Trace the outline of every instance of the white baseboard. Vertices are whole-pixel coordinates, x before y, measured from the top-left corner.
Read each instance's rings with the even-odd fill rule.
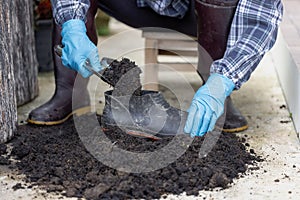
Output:
[[[293,122],[299,138],[300,126],[300,68],[296,64],[291,53],[282,33],[279,32],[278,38],[271,52],[269,52],[273,54],[272,58],[274,59],[274,63],[276,70],[285,98],[288,108],[292,116]]]

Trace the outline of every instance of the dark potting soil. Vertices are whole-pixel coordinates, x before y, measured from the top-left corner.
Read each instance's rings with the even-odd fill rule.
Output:
[[[91,141],[95,141],[94,129],[101,121],[99,115],[95,123],[90,123],[94,115],[86,115],[75,119],[82,122],[79,127],[75,125],[74,120],[70,120],[61,125],[45,127],[30,125],[19,126],[16,136],[10,143],[12,147],[11,156],[17,160],[13,166],[20,173],[24,174],[30,187],[37,185],[45,189],[49,192],[58,192],[69,197],[84,197],[88,199],[148,199],[159,198],[165,194],[178,194],[185,192],[189,195],[197,195],[200,190],[208,190],[218,187],[227,188],[234,178],[239,178],[240,174],[245,173],[248,165],[254,164],[261,159],[253,153],[247,151],[244,144],[246,140],[231,134],[222,133],[213,149],[204,157],[199,158],[199,151],[203,142],[207,136],[203,137],[196,137],[190,145],[191,138],[187,135],[181,135],[173,137],[166,137],[161,140],[155,141],[143,138],[134,137],[117,128],[109,129],[105,133],[110,142],[121,149],[133,152],[152,152],[165,147],[174,140],[180,141],[186,150],[178,159],[166,166],[151,172],[133,173],[126,172],[109,167],[95,158],[88,152],[78,131],[84,130],[86,138]],[[140,68],[128,59],[124,58],[120,61],[115,60],[110,64],[110,68],[105,70],[103,74],[108,83],[114,87],[114,95],[118,96],[129,95],[141,96]],[[0,148],[0,156],[7,153],[3,144]],[[23,187],[20,183],[14,189]],[[176,154],[175,150],[170,149],[171,153]],[[126,160],[131,165],[136,164]],[[149,165],[155,164],[150,160]],[[152,161],[157,162],[159,158]]]
[[[3,155],[5,155],[7,152],[7,148],[5,144],[0,144],[0,156]]]
[[[106,79],[101,79],[114,87],[114,95],[117,96],[131,95],[132,94],[139,96],[141,95],[141,89],[142,87],[140,79],[140,75],[142,72],[140,68],[132,61],[127,58],[123,58],[119,61],[115,59],[109,66],[109,68],[105,69],[103,73],[102,74],[105,78]]]
[[[10,163],[9,159],[3,156],[0,156],[0,165],[9,165]]]
[[[60,192],[65,195],[71,197],[84,197],[88,199],[137,199],[141,198],[146,199],[160,198],[163,194],[178,194],[185,192],[189,195],[197,195],[199,190],[210,189],[217,187],[226,188],[231,184],[234,178],[239,178],[240,173],[245,173],[248,164],[254,164],[261,159],[254,154],[250,154],[246,149],[241,139],[233,134],[222,133],[216,144],[208,155],[203,158],[199,158],[198,153],[204,138],[202,137],[196,137],[185,153],[172,163],[165,167],[148,173],[126,173],[106,166],[96,159],[88,152],[80,139],[72,119],[61,125],[46,127],[27,125],[19,126],[17,134],[10,143],[12,147],[11,156],[18,160],[15,166],[16,170],[26,175],[26,179],[29,184],[38,185],[50,192]],[[130,136],[118,129],[106,133],[110,140],[120,148],[130,151],[141,152],[155,150],[163,147],[173,139],[172,137],[163,140],[155,141]],[[93,125],[87,123],[83,125],[88,131]],[[185,141],[189,136],[182,134],[180,140]],[[99,115],[97,120],[101,121]]]
[[[7,148],[5,144],[0,144],[0,165],[9,165],[10,163],[9,159],[6,158],[7,150]]]

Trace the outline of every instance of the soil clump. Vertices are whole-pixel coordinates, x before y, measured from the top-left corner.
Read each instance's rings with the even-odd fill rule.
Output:
[[[133,95],[140,96],[141,94],[141,90],[142,86],[141,84],[140,75],[142,72],[140,68],[132,61],[127,58],[123,58],[119,61],[115,60],[111,63],[110,64],[108,68],[106,68],[102,74],[105,78],[106,79],[101,79],[104,81],[114,87],[114,95],[117,96]]]
[[[5,144],[0,144],[0,165],[9,165],[10,163],[10,162],[7,158],[6,156],[7,152],[7,148]]]

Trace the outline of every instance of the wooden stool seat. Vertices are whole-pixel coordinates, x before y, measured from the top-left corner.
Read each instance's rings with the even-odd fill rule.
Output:
[[[145,39],[145,65],[144,80],[146,84],[143,89],[152,90],[158,90],[158,81],[159,65],[166,65],[172,68],[177,71],[196,71],[195,66],[197,66],[197,60],[198,54],[196,38],[193,38],[180,33],[168,31],[161,31],[143,30],[142,35]],[[165,57],[165,59],[162,58]]]

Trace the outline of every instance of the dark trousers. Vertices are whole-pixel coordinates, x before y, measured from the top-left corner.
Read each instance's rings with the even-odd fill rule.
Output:
[[[185,16],[181,19],[172,17],[164,16],[158,14],[149,7],[143,8],[137,7],[136,0],[98,0],[98,8],[105,12],[109,15],[131,27],[136,28],[154,27],[159,28],[164,28],[173,30],[192,36],[197,37],[197,22],[195,14],[194,5],[194,1],[192,0],[190,2],[190,7]]]

